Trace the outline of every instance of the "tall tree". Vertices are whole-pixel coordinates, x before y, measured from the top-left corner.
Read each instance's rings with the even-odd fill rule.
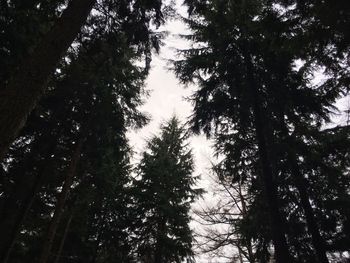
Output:
[[[260,43],[255,28],[254,17],[258,16],[263,13],[264,7],[259,1],[230,1],[226,3],[222,1],[212,1],[207,4],[197,3],[191,6],[191,18],[188,23],[195,31],[193,38],[203,43],[204,48],[188,51],[187,60],[175,64],[176,70],[180,78],[184,81],[190,81],[198,76],[199,84],[201,88],[194,97],[195,107],[194,123],[198,128],[209,129],[212,120],[217,123],[222,118],[227,117],[237,125],[237,129],[254,129],[260,158],[261,170],[261,176],[264,188],[264,194],[269,208],[272,236],[275,248],[277,262],[290,262],[291,258],[286,239],[286,227],[276,183],[276,166],[273,159],[270,125],[267,110],[264,106],[261,83],[256,77],[258,65],[254,62],[256,46]],[[223,16],[228,18],[220,21]],[[232,105],[227,108],[228,102]],[[222,37],[217,37],[218,32]],[[231,58],[227,62],[226,58]],[[230,98],[234,101],[229,102]],[[208,74],[209,78],[204,75]]]
[[[0,112],[1,117],[0,121],[1,125],[0,135],[1,139],[0,144],[0,160],[4,157],[8,148],[20,130],[25,124],[28,114],[32,111],[45,89],[45,85],[48,80],[49,75],[54,71],[56,65],[64,52],[66,51],[77,35],[80,29],[85,22],[95,2],[94,0],[86,1],[85,0],[79,1],[74,0],[70,2],[66,9],[53,27],[28,57],[23,60],[14,74],[9,77],[1,91]]]
[[[254,142],[253,152],[247,152],[251,158],[257,153],[259,165],[257,172],[270,216],[270,225],[277,263],[292,261],[291,253],[300,259],[298,248],[300,243],[290,230],[287,223],[292,203],[296,201],[295,197],[285,198],[287,187],[296,188],[297,204],[306,220],[306,230],[311,234],[311,240],[318,262],[328,262],[324,238],[317,223],[308,192],[308,183],[301,171],[297,141],[305,145],[309,144],[303,138],[311,131],[319,130],[323,121],[328,121],[333,104],[341,95],[337,86],[330,86],[331,81],[324,85],[310,85],[314,67],[302,67],[299,71],[295,66],[296,60],[301,58],[301,54],[295,47],[299,39],[292,20],[273,2],[255,1],[186,1],[189,7],[190,17],[185,20],[194,33],[187,38],[197,43],[196,48],[182,51],[185,60],[175,61],[175,71],[183,82],[198,82],[199,88],[192,97],[195,109],[192,121],[194,130],[204,130],[207,134],[216,136],[217,132],[231,134],[235,139],[230,143],[238,146],[249,147],[244,134],[252,134]],[[238,152],[237,161],[242,161],[246,157]],[[287,154],[282,157],[283,145]]]
[[[125,159],[129,152],[125,136],[126,128],[132,126],[141,127],[148,119],[136,108],[142,103],[143,85],[148,65],[135,66],[133,61],[142,59],[143,54],[125,38],[123,34],[105,34],[104,36],[79,47],[78,53],[72,51],[69,55],[70,63],[63,64],[60,71],[51,82],[51,88],[37,110],[31,114],[29,121],[18,140],[9,153],[10,159],[5,163],[4,176],[1,188],[3,194],[0,200],[4,210],[15,211],[3,213],[4,219],[1,223],[1,230],[19,233],[21,228],[26,230],[20,234],[15,256],[23,259],[20,250],[31,251],[24,256],[25,260],[33,260],[43,250],[43,263],[47,259],[51,259],[59,226],[67,206],[71,205],[77,187],[84,184],[84,178],[103,176],[98,170],[105,166],[103,162],[98,163],[100,156],[109,156],[108,168],[104,168],[106,174],[117,178],[102,177],[100,181],[118,180],[118,171],[122,176]],[[14,241],[16,235],[3,235],[1,239],[1,253],[8,255]],[[32,207],[28,208],[26,197],[30,194],[30,200],[36,199]],[[33,191],[27,194],[25,184],[33,185]],[[13,217],[21,219],[17,222],[24,222],[24,226],[17,224],[13,225]],[[52,208],[56,206],[55,217],[51,219]],[[40,242],[45,233],[49,242]],[[99,214],[97,202],[93,199],[91,202],[97,205],[95,213]],[[45,231],[47,224],[51,224],[50,231]],[[40,248],[40,244],[45,244],[45,249]],[[60,185],[65,185],[61,191]],[[72,218],[78,218],[75,213]],[[76,152],[74,159],[72,152]],[[79,149],[73,149],[80,145]],[[81,211],[77,208],[73,211]],[[22,176],[26,174],[28,178]]]
[[[97,38],[104,31],[116,32],[117,31],[125,32],[128,36],[132,44],[139,45],[141,51],[149,58],[150,50],[156,41],[154,37],[151,33],[150,26],[155,25],[159,26],[163,21],[162,8],[162,2],[157,0],[148,2],[132,1],[104,1],[98,2],[95,0],[71,0],[60,16],[46,33],[36,44],[32,50],[7,72],[11,74],[1,83],[0,104],[0,159],[3,159],[9,147],[25,123],[28,116],[44,93],[47,88],[47,83],[51,74],[53,74],[57,65],[73,42],[77,38],[82,26],[86,24],[91,26],[85,31],[90,33],[89,37],[85,37],[85,40]],[[11,6],[11,2],[2,3],[6,7]],[[87,21],[90,11],[91,13],[89,21]],[[95,5],[95,12],[91,11]],[[6,37],[6,30],[3,36]]]
[[[135,210],[138,215],[135,232],[139,238],[137,241],[137,250],[140,262],[152,262],[156,263],[171,262],[181,262],[185,259],[191,261],[193,256],[192,245],[193,239],[191,230],[189,226],[190,218],[189,213],[191,204],[201,191],[200,189],[194,189],[196,178],[192,175],[194,167],[192,153],[188,146],[188,135],[183,126],[181,125],[176,117],[172,117],[169,121],[161,126],[161,134],[152,138],[148,142],[146,151],[143,154],[138,169],[138,177],[134,183],[135,199]]]

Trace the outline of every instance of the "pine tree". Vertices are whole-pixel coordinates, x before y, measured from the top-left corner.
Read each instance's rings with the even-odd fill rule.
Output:
[[[27,118],[47,89],[49,78],[54,72],[75,39],[74,45],[79,45],[82,37],[84,42],[95,39],[107,32],[113,32],[124,33],[132,45],[136,45],[149,63],[151,49],[158,46],[157,35],[152,33],[150,27],[154,25],[159,26],[163,21],[162,2],[157,0],[145,3],[137,1],[103,1],[97,4],[95,0],[71,0],[53,25],[48,27],[44,34],[33,46],[32,50],[23,56],[18,64],[10,63],[12,67],[6,71],[8,74],[1,83],[0,110],[0,160],[4,158],[8,149],[26,122]],[[5,10],[11,8],[11,3],[3,3]],[[12,32],[4,30],[3,38]],[[61,5],[57,5],[53,10],[57,13]],[[36,8],[40,9],[41,5],[37,4]],[[12,19],[20,19],[15,15]],[[83,31],[83,35],[78,34]]]
[[[332,80],[323,85],[312,85],[311,80],[314,68],[307,65],[299,70],[295,68],[295,61],[303,56],[295,47],[300,39],[296,30],[297,25],[272,2],[256,1],[188,1],[190,17],[185,20],[194,33],[186,37],[196,43],[196,48],[181,51],[184,59],[175,62],[175,71],[183,82],[197,82],[199,87],[192,97],[195,113],[192,118],[193,130],[198,131],[203,130],[208,134],[226,140],[216,147],[224,147],[221,153],[227,156],[229,166],[238,166],[234,162],[243,163],[247,157],[254,162],[253,170],[245,172],[242,176],[257,177],[259,187],[255,199],[262,195],[266,206],[258,209],[269,211],[269,225],[277,262],[288,262],[293,260],[291,256],[307,262],[316,257],[317,262],[328,262],[326,251],[325,237],[320,230],[320,221],[316,222],[317,212],[311,205],[309,175],[303,168],[307,165],[299,160],[306,159],[302,152],[309,143],[308,139],[311,133],[319,132],[323,122],[328,122],[334,102],[342,95],[337,85],[332,86]],[[301,244],[306,238],[312,244],[314,251]],[[295,231],[294,224],[299,226],[300,231]],[[301,220],[304,216],[306,223]],[[298,212],[294,211],[295,206]]]
[[[260,81],[256,77],[258,65],[254,61],[257,46],[259,43],[258,32],[255,28],[255,23],[252,19],[262,13],[264,6],[256,1],[230,1],[226,3],[222,1],[212,1],[207,5],[195,4],[192,13],[192,17],[188,23],[195,32],[193,38],[203,42],[203,48],[190,50],[184,53],[187,59],[175,64],[175,69],[183,81],[189,81],[197,77],[201,89],[193,96],[195,105],[194,126],[209,131],[212,121],[220,125],[221,120],[227,118],[229,122],[235,123],[236,129],[243,133],[250,129],[254,131],[259,154],[261,174],[261,180],[266,201],[268,205],[273,242],[275,247],[277,262],[290,262],[290,255],[286,238],[286,227],[276,181],[276,166],[273,160],[271,133],[269,126],[271,126],[264,103]],[[229,123],[228,128],[233,124]]]
[[[301,59],[307,66],[320,66],[319,70],[323,71],[325,76],[328,81],[324,81],[324,85],[332,86],[333,89],[337,88],[340,91],[348,90],[349,82],[349,59],[350,37],[348,29],[350,25],[350,8],[347,1],[341,0],[336,2],[329,0],[320,2],[311,0],[312,1],[278,1],[276,3],[285,13],[285,17],[293,23],[293,30],[295,35],[298,40],[294,43]]]
[[[127,226],[118,229],[119,216],[107,217],[101,216],[106,213],[124,213],[127,202],[121,201],[121,210],[109,208],[106,212],[99,210],[107,201],[110,208],[114,201],[121,200],[127,195],[123,189],[127,175],[129,150],[125,136],[126,128],[131,126],[138,127],[143,126],[147,119],[137,108],[142,102],[143,84],[147,72],[146,67],[136,66],[132,62],[141,55],[135,47],[129,45],[123,35],[112,35],[106,34],[103,39],[98,39],[81,48],[77,54],[73,52],[70,55],[71,63],[61,66],[62,70],[51,82],[51,90],[30,117],[21,135],[9,152],[10,159],[5,163],[4,180],[1,185],[2,195],[0,199],[3,211],[1,225],[2,232],[10,231],[12,235],[1,235],[2,261],[6,262],[13,247],[17,248],[11,259],[19,258],[20,261],[33,261],[42,253],[42,262],[54,259],[54,252],[57,247],[57,237],[62,228],[61,224],[72,216],[71,228],[76,225],[77,212],[89,215],[88,225],[79,231],[91,231],[88,236],[82,235],[90,240],[90,245],[83,242],[82,246],[86,248],[97,242],[94,237],[101,226],[93,221],[100,217],[103,224],[116,224],[115,231],[123,231]],[[90,188],[94,198],[87,203],[82,202],[79,193],[89,193]],[[109,193],[103,189],[110,181],[119,182]],[[108,239],[103,243],[105,251],[113,251],[112,241]],[[70,232],[69,228],[64,242],[70,242]],[[114,235],[120,242],[124,242],[121,236]],[[94,192],[107,194],[103,198]],[[84,181],[89,181],[96,187],[92,187]],[[85,213],[80,206],[89,208]],[[56,215],[51,218],[54,209]],[[43,242],[45,235],[48,242]],[[114,44],[118,41],[118,49]],[[18,242],[14,241],[18,235]]]
[[[142,159],[138,167],[138,177],[134,183],[135,199],[135,210],[138,216],[135,232],[138,237],[137,241],[137,251],[140,262],[152,262],[156,263],[171,262],[181,262],[186,259],[190,262],[193,257],[193,253],[192,249],[193,239],[192,232],[189,226],[190,218],[189,213],[191,205],[201,191],[195,188],[196,177],[192,175],[194,167],[192,153],[188,145],[188,135],[183,126],[181,125],[176,117],[172,117],[169,121],[161,126],[161,134],[152,138],[148,141],[146,150],[142,155]]]

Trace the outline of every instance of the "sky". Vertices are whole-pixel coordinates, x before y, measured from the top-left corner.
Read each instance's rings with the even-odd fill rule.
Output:
[[[140,109],[148,113],[151,118],[150,123],[142,129],[129,131],[128,135],[131,145],[135,151],[135,155],[134,162],[138,162],[140,158],[140,153],[145,147],[146,140],[158,133],[160,124],[170,119],[175,114],[184,124],[192,112],[192,105],[184,99],[191,95],[196,87],[192,86],[186,87],[177,80],[174,73],[169,68],[172,66],[168,63],[168,59],[176,59],[176,49],[188,48],[190,44],[176,36],[179,34],[184,34],[189,32],[181,21],[175,20],[167,23],[161,30],[166,30],[169,34],[164,42],[165,44],[162,48],[160,54],[154,56],[152,62],[152,67],[146,85],[146,89],[150,91],[150,95],[146,102]],[[208,204],[212,203],[215,198],[212,191],[213,187],[212,181],[209,177],[211,164],[215,159],[210,141],[206,139],[204,135],[198,135],[191,138],[190,143],[193,150],[196,168],[194,175],[200,175],[200,180],[197,185],[208,192],[194,205],[194,208],[199,208]],[[350,120],[345,114],[333,115],[333,124],[329,124],[327,128],[331,126],[335,126]],[[217,258],[212,258],[204,256],[197,256],[197,263],[225,262]],[[348,97],[339,101],[337,105],[341,111],[343,111],[350,108],[350,99]],[[201,227],[199,224],[193,221],[190,226],[198,231]],[[177,10],[184,14],[185,10],[177,3]],[[320,74],[315,80],[319,82],[322,76]]]
[[[138,160],[138,154],[144,149],[146,140],[159,132],[160,124],[168,120],[175,114],[185,124],[192,112],[192,106],[190,102],[185,99],[191,95],[195,88],[194,86],[185,87],[184,85],[180,84],[174,73],[170,69],[171,65],[167,60],[176,58],[176,49],[188,48],[189,44],[177,36],[188,32],[185,26],[181,21],[174,20],[169,22],[159,30],[165,30],[169,33],[159,54],[154,54],[151,66],[151,70],[146,83],[146,90],[150,91],[150,95],[140,110],[147,113],[152,118],[148,125],[141,129],[129,131],[128,135],[131,145],[136,152],[135,159]],[[206,175],[213,159],[213,152],[210,146],[210,141],[206,139],[204,135],[191,136],[190,142],[194,153],[196,168],[195,174],[199,174]],[[177,9],[184,11],[178,3]],[[200,186],[205,186],[205,180],[203,180]]]
[[[167,60],[176,58],[176,49],[188,48],[190,44],[178,37],[178,34],[188,33],[188,31],[183,23],[177,20],[173,20],[168,22],[161,30],[165,30],[169,33],[159,54],[154,54],[150,74],[146,83],[146,89],[150,91],[150,95],[147,99],[145,104],[140,108],[141,111],[147,112],[151,119],[150,123],[142,129],[128,131],[128,137],[135,152],[134,161],[136,164],[140,159],[140,154],[145,147],[146,140],[159,133],[160,124],[166,121],[175,114],[185,124],[192,112],[192,104],[184,98],[191,95],[196,86],[185,86],[179,83],[174,74],[170,69],[171,66]],[[190,137],[190,144],[193,151],[195,163],[195,176],[200,176],[197,186],[206,190],[206,194],[194,204],[194,209],[201,207],[212,200],[212,182],[209,177],[211,162],[215,160],[210,141],[203,135],[198,135]],[[221,262],[215,259],[210,259],[204,255],[196,257],[196,263]],[[192,221],[190,226],[197,231],[202,227],[197,222]],[[181,12],[186,12],[178,3],[177,9]]]

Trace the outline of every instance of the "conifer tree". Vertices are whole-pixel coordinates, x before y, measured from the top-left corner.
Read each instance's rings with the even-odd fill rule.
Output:
[[[194,169],[192,152],[189,148],[188,143],[188,134],[176,117],[172,117],[169,121],[161,126],[161,134],[149,140],[138,167],[138,177],[134,183],[135,199],[135,209],[138,215],[135,232],[138,237],[137,244],[137,252],[141,262],[163,263],[168,262],[182,262],[183,260],[192,261],[194,253],[192,249],[193,239],[192,232],[189,226],[190,218],[190,206],[201,191],[195,188],[196,177],[192,175]]]
[[[306,179],[308,173],[303,170],[302,148],[309,144],[307,139],[310,134],[319,131],[323,122],[327,122],[334,103],[341,95],[337,86],[330,86],[331,82],[313,86],[311,80],[313,68],[308,67],[297,70],[295,66],[296,59],[301,58],[301,54],[295,47],[299,39],[292,19],[288,19],[274,3],[261,1],[186,1],[189,8],[190,18],[185,20],[194,33],[187,38],[197,43],[195,48],[181,51],[184,59],[175,62],[175,71],[183,82],[195,82],[200,86],[192,97],[195,113],[192,118],[193,130],[204,130],[208,135],[221,136],[222,141],[222,153],[227,154],[232,153],[228,165],[237,166],[234,162],[245,162],[246,157],[255,162],[252,171],[248,171],[245,176],[257,176],[260,193],[264,196],[266,208],[269,212],[269,225],[277,262],[289,262],[296,258],[309,262],[310,258],[317,257],[317,262],[328,262],[325,239],[320,229],[320,222],[316,222],[316,212],[311,204],[309,192],[311,187]],[[292,231],[291,213],[294,203],[299,211],[295,218],[299,225],[303,225],[302,232]],[[314,250],[301,248],[301,239],[309,234]],[[301,216],[305,217],[306,224],[301,220]]]
[[[62,229],[61,224],[72,217],[70,225],[76,226],[76,218],[80,218],[79,212],[89,215],[87,226],[79,231],[91,231],[87,237],[91,243],[81,245],[86,248],[99,241],[94,238],[99,230],[94,220],[98,218],[105,224],[116,224],[115,231],[123,231],[123,226],[118,230],[119,218],[118,213],[124,214],[126,208],[118,210],[116,203],[114,212],[111,207],[114,201],[122,200],[126,195],[123,189],[127,179],[129,149],[125,135],[127,127],[141,127],[148,119],[136,109],[142,102],[143,84],[147,71],[146,67],[133,65],[133,61],[142,56],[135,47],[129,45],[123,35],[107,35],[81,47],[77,56],[75,52],[70,53],[71,63],[62,65],[62,70],[51,83],[51,89],[36,111],[30,117],[29,121],[18,140],[9,153],[10,159],[4,164],[7,168],[3,170],[4,179],[1,185],[2,197],[1,195],[2,220],[0,226],[3,233],[11,233],[1,236],[1,262],[16,258],[26,261],[37,260],[40,253],[42,262],[54,260],[58,234]],[[86,203],[81,201],[80,192],[90,194],[93,198]],[[111,251],[115,249],[109,240],[103,242],[104,251]],[[116,182],[116,187],[109,192],[104,190],[108,182]],[[71,235],[68,228],[65,240],[69,243]],[[113,213],[114,217],[103,217],[104,213]],[[102,197],[95,193],[100,191],[106,195]],[[100,252],[95,252],[96,257],[100,258]],[[127,242],[120,236],[119,242]],[[90,181],[95,187],[90,186],[86,181]],[[87,211],[81,208],[79,206],[88,207]],[[109,206],[101,211],[101,206]],[[118,49],[113,45],[118,42]],[[65,251],[64,242],[61,250]],[[43,242],[45,235],[47,242]],[[126,201],[121,203],[126,206]],[[17,236],[19,242],[15,242]],[[11,249],[14,253],[10,255]],[[114,234],[113,238],[118,239]]]
[[[6,38],[11,37],[13,27],[8,30],[5,26],[1,35],[5,40],[0,42],[5,44],[4,48],[10,55],[6,58],[15,62],[5,63],[11,67],[6,70],[7,74],[1,81],[0,112],[0,160],[4,158],[8,149],[26,122],[27,118],[47,89],[48,79],[52,75],[74,41],[76,47],[82,38],[84,42],[93,41],[106,32],[124,34],[130,44],[137,46],[139,50],[149,61],[152,48],[158,48],[158,36],[151,31],[151,25],[159,26],[163,21],[163,8],[162,1],[105,1],[85,0],[70,0],[66,6],[62,5],[61,1],[48,1],[51,8],[49,13],[43,15],[50,18],[46,26],[37,39],[29,34],[28,38],[37,40],[32,45],[30,50],[26,51],[18,60],[16,52],[11,52],[12,47],[6,43]],[[5,14],[4,19],[8,18],[7,12],[11,13],[9,18],[18,21],[33,10],[38,12],[43,6],[39,3],[24,9],[24,13],[16,12],[12,16],[11,11],[16,8],[15,1],[1,2]],[[55,15],[63,9],[60,16]],[[54,13],[54,18],[49,17]],[[16,26],[19,23],[12,23]]]

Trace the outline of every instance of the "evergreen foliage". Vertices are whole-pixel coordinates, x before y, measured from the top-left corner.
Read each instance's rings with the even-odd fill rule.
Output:
[[[163,11],[167,10],[161,1],[107,1],[85,0],[72,0],[62,5],[61,1],[49,1],[43,5],[40,1],[32,1],[27,5],[17,4],[17,1],[1,1],[2,7],[0,15],[3,29],[0,42],[4,44],[2,59],[11,58],[11,62],[4,64],[9,66],[1,82],[0,113],[0,159],[4,158],[11,144],[16,138],[26,122],[28,116],[47,89],[47,83],[60,61],[64,59],[69,48],[78,46],[83,43],[95,42],[98,38],[107,34],[115,34],[124,35],[129,45],[133,45],[145,59],[145,63],[149,65],[151,57],[151,49],[159,49],[159,35],[153,32],[152,27],[159,27],[164,21]],[[29,43],[29,48],[17,48],[11,45],[15,40],[13,34],[21,20],[28,21],[30,30],[35,24],[35,13],[41,13],[44,8],[42,21],[43,26],[25,33],[24,37],[28,34],[28,40],[23,41],[23,45]],[[8,19],[17,21],[8,24]],[[17,12],[17,8],[23,8],[22,12]]]
[[[337,99],[342,97],[342,86],[335,84],[338,80],[336,75],[328,74],[325,82],[312,84],[316,67],[325,66],[327,71],[332,69],[330,65],[316,63],[322,54],[313,55],[311,48],[300,48],[300,25],[295,23],[295,17],[289,15],[294,12],[282,8],[277,1],[186,1],[190,15],[189,19],[183,19],[194,33],[185,37],[195,43],[195,48],[180,51],[184,59],[174,62],[174,70],[183,82],[195,82],[199,87],[192,97],[194,112],[192,119],[192,127],[194,131],[202,131],[216,139],[216,149],[224,158],[222,165],[225,174],[231,178],[235,184],[241,182],[247,185],[249,195],[254,197],[248,213],[243,222],[245,227],[239,232],[249,239],[263,237],[260,241],[262,246],[272,241],[274,248],[274,256],[277,262],[329,262],[330,251],[327,247],[334,242],[339,230],[345,228],[346,224],[343,220],[347,213],[332,206],[325,207],[322,203],[341,198],[347,186],[340,190],[336,185],[332,189],[334,197],[325,197],[320,192],[313,194],[325,181],[331,180],[336,176],[326,171],[336,169],[343,181],[349,182],[346,163],[340,167],[335,163],[327,162],[325,171],[322,167],[326,161],[313,158],[322,152],[316,145],[327,145],[334,135],[321,132],[322,126],[330,120],[330,115],[335,109],[333,105]],[[322,223],[331,218],[328,213],[332,214],[336,224],[327,226]],[[270,218],[264,221],[252,218],[266,214]],[[266,223],[265,230],[255,228],[261,221]],[[300,68],[296,67],[296,63],[301,60],[306,63]],[[252,234],[252,229],[265,232]],[[343,136],[343,143],[347,144],[348,138]],[[348,249],[339,248],[338,252],[342,253]],[[304,20],[313,19],[305,15]],[[306,26],[301,30],[312,30]],[[314,41],[320,40],[314,34]],[[310,2],[304,6],[313,6]],[[309,31],[301,33],[307,35]]]
[[[74,229],[76,236],[72,236],[69,230],[65,239],[68,243],[80,236],[78,240],[73,241],[75,249],[70,251],[69,257],[90,260],[93,256],[98,260],[108,260],[103,257],[114,258],[113,253],[129,258],[127,251],[115,251],[119,245],[126,249],[127,238],[126,230],[128,226],[124,226],[127,215],[127,202],[125,202],[130,167],[129,160],[131,151],[128,146],[125,135],[127,127],[141,127],[148,119],[136,108],[141,104],[144,93],[143,84],[147,71],[145,67],[135,66],[133,61],[139,58],[138,50],[128,44],[123,35],[107,35],[79,49],[78,54],[72,52],[69,57],[70,63],[62,65],[60,71],[50,83],[50,90],[38,107],[30,117],[28,123],[9,153],[10,158],[4,164],[1,202],[3,220],[1,225],[3,234],[15,231],[18,237],[12,258],[18,258],[18,262],[38,260],[38,255],[42,255],[41,262],[52,261],[56,255],[50,250],[57,249],[56,233],[62,231],[60,224],[72,215],[70,227],[79,226]],[[1,237],[3,253],[9,253],[8,244],[16,240],[9,234]],[[51,244],[44,253],[42,244]],[[76,222],[76,217],[84,221],[84,224]],[[62,253],[66,253],[64,245]],[[64,195],[62,189],[67,189]]]
[[[190,225],[192,205],[204,190],[197,188],[193,153],[189,145],[189,131],[176,116],[161,125],[159,134],[148,140],[139,164],[132,166],[133,150],[128,144],[127,131],[147,124],[150,117],[138,110],[146,98],[145,81],[151,68],[152,52],[159,52],[163,35],[158,29],[173,12],[172,1],[150,0],[25,0],[3,0],[0,4],[0,263],[38,262],[69,263],[87,262],[98,263],[137,263],[195,262],[194,243],[202,245],[202,253],[210,253],[214,260],[223,256],[231,262],[324,263],[342,263],[350,260],[350,141],[349,124],[333,125],[333,116],[340,113],[335,105],[349,93],[350,6],[347,0],[269,0],[183,0],[189,16],[182,18],[192,33],[184,36],[193,46],[180,52],[173,69],[182,84],[195,83],[195,90],[190,100],[194,106],[189,122],[191,130],[196,133],[203,132],[213,140],[218,161],[212,168],[218,190],[216,202],[208,202],[205,209],[195,211],[203,223],[212,226],[196,240]]]
[[[196,177],[192,175],[194,168],[192,152],[188,145],[188,134],[184,128],[176,117],[172,117],[168,122],[162,125],[161,130],[161,134],[150,139],[147,144],[146,149],[142,156],[138,169],[138,177],[134,184],[135,192],[135,200],[138,217],[135,232],[138,238],[137,254],[138,252],[141,262],[152,262],[156,263],[171,262],[182,262],[186,259],[187,262],[192,262],[193,256],[192,246],[193,244],[193,237],[191,229],[189,227],[190,217],[189,213],[191,205],[202,190],[195,188]]]

